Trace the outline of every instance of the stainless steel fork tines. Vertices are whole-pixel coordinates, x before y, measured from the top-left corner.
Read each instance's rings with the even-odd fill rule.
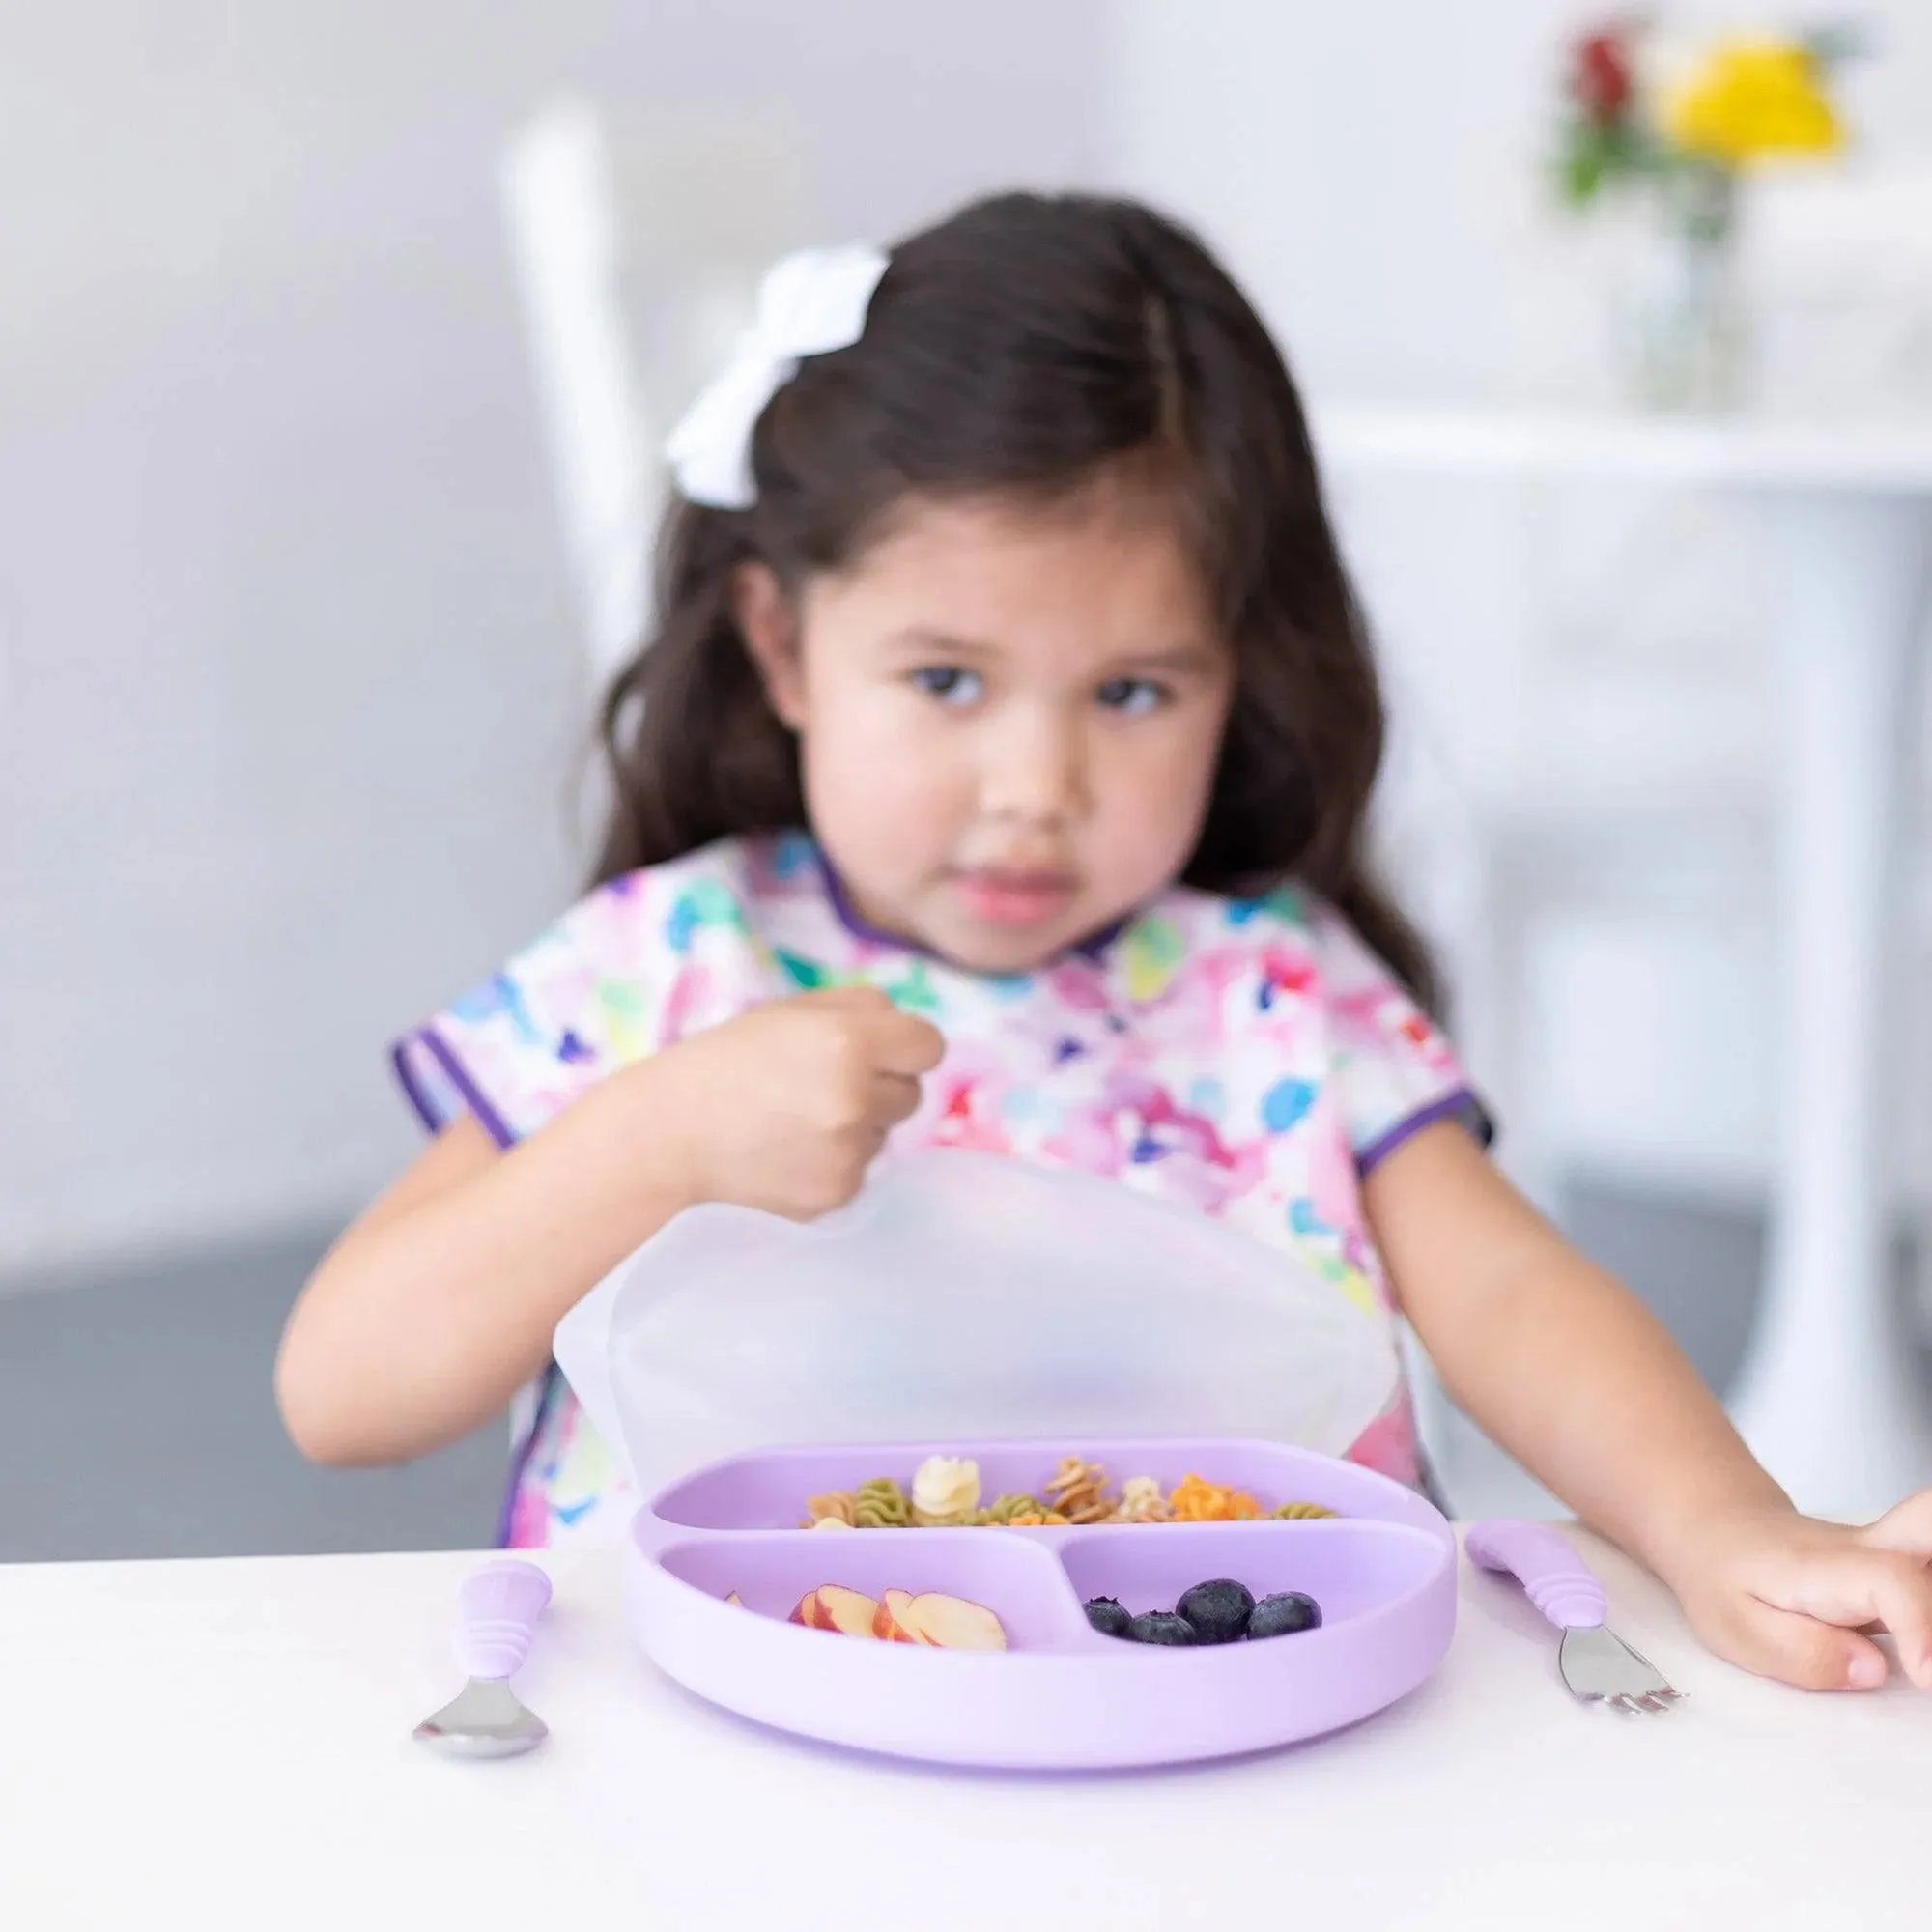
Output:
[[[1606,1599],[1600,1583],[1565,1539],[1548,1525],[1515,1520],[1499,1520],[1477,1525],[1468,1532],[1464,1546],[1471,1560],[1484,1568],[1516,1577],[1536,1608],[1563,1634],[1557,1661],[1565,1685],[1579,1699],[1604,1702],[1626,1717],[1666,1713],[1681,1694],[1649,1661],[1612,1633],[1605,1624]]]

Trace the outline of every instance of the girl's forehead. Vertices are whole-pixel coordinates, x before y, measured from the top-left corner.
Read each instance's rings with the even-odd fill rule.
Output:
[[[1061,642],[1091,652],[1171,652],[1179,646],[1213,647],[1219,639],[1206,584],[1172,518],[1157,504],[1113,492],[1042,504],[996,497],[906,502],[888,526],[853,562],[807,586],[806,622],[853,633],[926,632],[998,649]]]

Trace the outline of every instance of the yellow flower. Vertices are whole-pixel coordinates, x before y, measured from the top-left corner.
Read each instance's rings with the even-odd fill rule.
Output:
[[[1843,148],[1844,136],[1838,117],[1821,83],[1819,62],[1800,43],[1771,38],[1732,38],[1720,41],[1665,99],[1662,118],[1666,134],[1681,149],[1738,168],[1774,156],[1833,154]]]

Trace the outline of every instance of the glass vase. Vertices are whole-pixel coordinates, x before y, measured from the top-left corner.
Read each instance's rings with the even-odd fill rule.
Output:
[[[1623,306],[1621,357],[1628,402],[1642,412],[1719,415],[1740,409],[1745,399],[1747,323],[1738,265],[1739,184],[1732,170],[1695,162],[1673,167],[1652,183],[1642,239]]]

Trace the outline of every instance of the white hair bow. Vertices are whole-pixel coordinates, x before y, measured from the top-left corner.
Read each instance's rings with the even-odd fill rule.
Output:
[[[681,493],[692,501],[719,508],[745,509],[756,500],[750,454],[753,431],[767,402],[796,372],[800,358],[851,346],[862,336],[869,301],[889,263],[889,255],[868,243],[798,251],[771,267],[760,284],[753,326],[742,335],[728,364],[699,395],[667,440],[665,452]]]

